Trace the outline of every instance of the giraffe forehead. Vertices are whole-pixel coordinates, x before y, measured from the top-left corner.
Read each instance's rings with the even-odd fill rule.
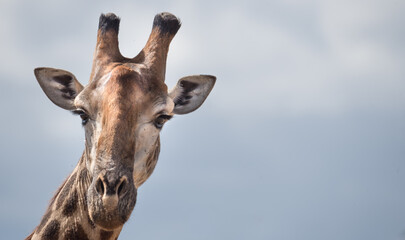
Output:
[[[139,102],[148,102],[159,101],[166,98],[167,94],[167,87],[164,82],[159,80],[147,69],[140,68],[130,64],[128,65],[121,65],[115,68],[104,78],[104,82],[98,85],[103,87],[103,99],[110,99],[118,102],[123,105],[128,104],[133,104]]]
[[[168,89],[165,83],[154,76],[153,72],[148,69],[137,64],[127,63],[128,64],[115,65],[115,67],[108,67],[109,70],[102,76],[97,79],[93,79],[75,99],[75,104],[77,108],[82,108],[94,113],[99,112],[103,112],[109,109],[113,109],[119,106],[124,107],[130,105],[139,105],[144,108],[156,105],[156,103],[160,103],[165,102],[168,95]],[[107,101],[109,104],[105,105]]]

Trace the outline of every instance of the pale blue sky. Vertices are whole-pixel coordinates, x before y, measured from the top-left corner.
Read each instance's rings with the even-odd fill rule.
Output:
[[[405,234],[405,2],[400,0],[281,1],[147,1],[45,1],[3,0],[0,4],[0,63],[0,134],[1,166],[0,223],[3,239],[21,239],[30,233],[39,222],[53,193],[73,169],[82,153],[84,135],[78,118],[52,104],[41,90],[33,75],[33,68],[45,66],[65,69],[72,72],[83,84],[88,81],[95,42],[99,14],[112,11],[121,17],[120,46],[122,53],[129,57],[136,55],[146,42],[155,13],[169,11],[179,17],[183,24],[173,41],[169,52],[166,81],[171,88],[181,76],[204,73],[218,76],[217,83],[209,98],[199,110],[189,115],[176,117],[166,125],[161,135],[162,147],[160,158],[154,174],[139,190],[137,204],[129,222],[124,227],[120,239],[198,239],[357,240],[404,240]]]

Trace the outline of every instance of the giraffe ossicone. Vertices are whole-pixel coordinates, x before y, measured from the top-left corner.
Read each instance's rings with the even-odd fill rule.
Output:
[[[214,87],[216,77],[209,75],[195,75],[181,78],[175,87],[169,90],[164,82],[167,56],[170,43],[180,27],[180,19],[169,13],[160,13],[155,16],[151,33],[145,46],[135,58],[122,57],[118,47],[118,36],[120,19],[113,13],[100,15],[98,33],[91,74],[88,84],[83,86],[72,73],[64,70],[51,68],[38,68],[33,71],[41,87],[50,100],[58,106],[80,116],[85,133],[85,148],[83,154],[75,168],[53,197],[40,223],[26,239],[105,239],[117,239],[125,222],[129,219],[136,202],[137,190],[151,175],[156,165],[160,149],[159,133],[163,126],[173,115],[190,113],[200,107]]]

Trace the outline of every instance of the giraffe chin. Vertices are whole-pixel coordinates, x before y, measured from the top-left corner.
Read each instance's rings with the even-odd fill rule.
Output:
[[[120,215],[119,215],[115,213],[105,213],[100,214],[94,211],[92,215],[90,215],[92,220],[93,220],[94,224],[104,230],[111,231],[123,226],[128,219],[130,214]]]

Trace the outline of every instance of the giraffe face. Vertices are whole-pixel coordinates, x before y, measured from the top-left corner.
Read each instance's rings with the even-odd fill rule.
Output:
[[[137,188],[143,183],[153,170],[152,166],[156,163],[160,148],[159,135],[164,123],[173,116],[174,101],[168,96],[167,87],[163,82],[145,78],[148,74],[139,74],[143,71],[131,64],[132,68],[124,65],[119,65],[103,78],[96,83],[88,86],[76,97],[74,103],[77,111],[81,116],[86,134],[86,151],[88,155],[86,164],[92,178],[92,182],[88,189],[87,196],[89,215],[93,222],[105,229],[115,229],[126,222],[135,204]]]
[[[162,13],[155,16],[152,32],[145,47],[136,57],[131,59],[125,58],[119,53],[117,40],[119,19],[114,14],[102,15],[100,21],[95,55],[89,83],[84,87],[73,74],[65,70],[49,68],[35,68],[35,76],[47,96],[58,106],[73,112],[81,117],[83,127],[85,131],[85,166],[90,176],[90,184],[86,188],[86,200],[88,215],[94,224],[105,230],[112,230],[120,228],[128,219],[135,205],[138,187],[142,185],[151,174],[156,164],[160,148],[159,134],[164,124],[175,114],[186,114],[195,110],[200,107],[214,86],[215,77],[207,75],[197,75],[181,78],[173,89],[169,90],[164,82],[167,52],[170,43],[180,26],[179,20],[173,15],[166,13]]]

